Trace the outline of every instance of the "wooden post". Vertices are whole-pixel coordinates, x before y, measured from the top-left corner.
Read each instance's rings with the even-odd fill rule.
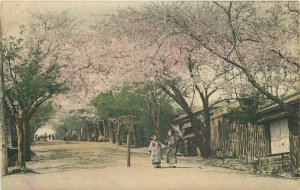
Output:
[[[130,167],[130,133],[128,133],[127,136],[127,167]]]

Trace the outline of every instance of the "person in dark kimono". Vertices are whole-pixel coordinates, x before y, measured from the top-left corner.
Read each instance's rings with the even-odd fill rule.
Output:
[[[167,162],[169,165],[169,167],[171,167],[175,168],[176,166],[175,164],[177,163],[176,152],[176,144],[174,135],[174,131],[173,130],[169,130],[168,132],[167,145],[168,149],[167,150]]]
[[[152,137],[152,141],[151,141],[148,149],[149,151],[149,160],[151,161],[155,168],[160,168],[161,166],[161,150],[164,146],[163,144],[159,142],[156,135],[153,135]]]

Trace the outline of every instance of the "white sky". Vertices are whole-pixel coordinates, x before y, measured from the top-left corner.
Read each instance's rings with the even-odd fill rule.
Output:
[[[91,14],[105,14],[120,8],[123,8],[131,6],[138,6],[144,2],[134,2],[126,1],[128,2],[121,1],[119,2],[115,1],[111,2],[105,1],[2,1],[1,4],[2,24],[4,35],[14,35],[18,34],[18,28],[21,24],[25,24],[30,18],[30,13],[38,11],[40,12],[51,11],[58,11],[69,10],[75,15],[79,18],[85,21],[83,27],[88,26],[93,23],[95,17]]]

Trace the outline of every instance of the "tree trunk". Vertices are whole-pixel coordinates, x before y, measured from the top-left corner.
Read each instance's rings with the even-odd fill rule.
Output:
[[[300,136],[300,128],[299,113],[300,115],[299,111],[297,112],[295,112],[291,114],[290,113],[289,122],[290,123],[292,124],[288,125],[291,133],[296,136]]]
[[[1,19],[0,22],[0,65],[0,90],[0,106],[1,104],[0,111],[0,119],[1,139],[1,145],[2,158],[1,162],[2,170],[2,176],[7,175],[8,171],[8,164],[7,145],[7,136],[6,129],[7,129],[5,125],[6,124],[5,105],[4,107],[5,96],[5,92],[4,76],[3,67],[2,40],[2,36]]]
[[[87,134],[86,136],[87,129],[85,128],[87,127],[83,128],[83,135],[82,140],[85,141],[86,141],[87,137],[86,139]]]
[[[205,132],[204,139],[204,143],[207,150],[207,156],[211,156],[210,137],[211,139],[211,123],[210,125],[211,119],[210,115],[209,100],[207,94],[204,96],[201,95],[202,103],[203,103],[204,119],[204,123],[205,127],[204,132]]]
[[[83,136],[84,132],[84,129],[82,128],[80,128],[79,141],[84,141],[84,134]]]
[[[300,135],[298,135],[300,130],[300,120],[296,118],[296,115],[299,115],[299,112],[296,112],[295,115],[290,116],[288,125],[293,125],[296,130],[297,128],[297,131],[290,131],[289,137],[290,145],[290,150],[292,163],[294,166],[296,170],[296,172],[300,173]]]
[[[155,133],[159,142],[160,141],[162,140],[161,137],[160,126],[159,121],[156,121],[154,117],[151,116],[151,114],[148,114],[148,118],[149,118],[155,131]]]
[[[200,122],[198,118],[193,114],[188,114],[189,118],[190,119],[193,130],[193,132],[195,136],[195,144],[198,149],[197,150],[198,156],[205,158],[209,157],[211,154],[210,147],[210,143],[205,143],[204,138],[205,140],[205,131],[204,127],[200,125]]]
[[[205,158],[209,157],[211,153],[209,143],[204,143],[205,133],[205,128],[201,121],[200,121],[192,111],[179,89],[174,86],[175,85],[169,84],[167,85],[172,89],[173,93],[165,87],[166,86],[161,85],[162,90],[168,95],[185,111],[189,118],[193,129],[193,132],[195,136],[195,144],[197,148],[198,157],[199,156]]]
[[[107,140],[107,130],[106,126],[107,126],[106,120],[104,120],[102,121],[103,127],[104,140],[103,138],[104,142],[108,141]]]
[[[30,131],[28,128],[24,130],[24,135],[25,137],[24,142],[26,149],[26,161],[31,161],[31,155],[30,151],[31,153],[31,147],[30,149],[31,145],[31,136]]]
[[[10,122],[9,126],[11,130],[11,143],[13,147],[18,147],[17,135],[17,131],[15,125],[14,124]]]
[[[133,131],[132,130],[133,134],[132,137],[133,135],[133,140],[135,147],[138,147],[138,141],[136,129],[136,125],[134,123],[133,127],[132,125]]]
[[[205,128],[204,143],[205,154],[204,158],[205,156],[206,158],[210,156],[211,156],[211,147],[210,142],[211,144],[210,140],[211,142],[210,138],[211,140],[211,133],[210,124],[206,125]]]
[[[21,123],[21,127],[20,124],[17,124],[16,127],[17,131],[18,147],[18,157],[17,166],[21,168],[26,168],[26,159],[25,159],[26,157],[24,149],[25,145],[24,147],[24,132],[22,124]]]
[[[115,135],[114,130],[113,124],[110,120],[109,123],[109,134],[110,142],[112,143],[116,143]]]
[[[100,128],[100,124],[98,123],[97,127],[96,127],[98,131],[98,135],[99,134],[96,141],[101,141],[102,138],[102,141],[104,141],[104,137],[103,133],[102,133]]]
[[[160,130],[156,128],[155,131],[158,141],[159,141],[163,140],[161,138]]]
[[[23,113],[23,126],[24,140],[23,138],[24,142],[24,147],[25,153],[24,151],[25,156],[25,160],[27,161],[31,161],[30,146],[31,140],[30,136],[31,138],[31,133],[29,121],[28,116],[28,114],[26,110]]]
[[[116,130],[115,134],[115,138],[118,145],[122,145],[120,131],[120,125],[119,125]]]
[[[26,136],[25,144],[26,148],[26,161],[31,161],[31,139],[30,139],[31,137],[29,132],[27,132],[29,131],[25,132]]]
[[[7,146],[7,142],[5,122],[5,117],[3,112],[2,111],[1,119],[0,124],[1,122],[1,136],[2,134],[1,139],[2,137],[1,141],[2,145],[1,149],[2,151],[2,158],[1,163],[2,169],[1,167],[2,171],[2,176],[4,176],[8,174],[8,161]]]
[[[300,173],[300,136],[295,136],[290,132],[289,136],[290,146],[291,160],[296,172]]]
[[[35,141],[34,140],[35,135],[34,135],[37,130],[31,129],[30,132],[30,143],[31,145],[34,144]]]

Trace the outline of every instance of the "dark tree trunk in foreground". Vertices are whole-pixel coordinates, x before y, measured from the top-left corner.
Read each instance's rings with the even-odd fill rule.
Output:
[[[24,141],[26,152],[26,161],[31,161],[31,155],[30,151],[31,153],[31,147],[30,149],[31,145],[31,133],[29,129],[29,125],[28,127],[26,123],[26,130],[24,131],[25,133],[25,137]]]
[[[5,126],[6,122],[5,107],[4,103],[5,99],[5,95],[4,90],[5,90],[4,81],[3,62],[2,45],[2,36],[1,19],[0,21],[0,65],[0,90],[0,119],[1,137],[1,144],[2,158],[1,162],[2,170],[2,176],[7,175],[8,171],[8,166],[7,147],[7,133],[6,131],[7,127]]]
[[[24,139],[24,133],[23,126],[19,124],[16,125],[17,131],[18,147],[18,157],[17,166],[21,168],[26,168],[26,153],[25,155],[26,150],[23,148],[25,148]]]
[[[193,132],[195,136],[195,142],[197,147],[197,151],[198,155],[204,158],[208,158],[211,154],[210,143],[210,138],[207,138],[207,135],[205,127],[201,124],[201,122],[196,116],[194,113],[189,113],[188,116],[191,122],[191,125],[193,129]],[[208,135],[210,135],[209,133]]]
[[[197,149],[198,156],[205,158],[209,157],[211,155],[210,142],[210,138],[204,138],[207,136],[206,132],[205,127],[203,124],[192,111],[179,89],[176,88],[174,84],[167,84],[166,86],[162,85],[161,86],[162,90],[172,98],[177,104],[181,106],[181,108],[185,111],[189,118],[193,129],[193,132],[195,136],[195,145]],[[167,85],[170,89],[166,88]]]
[[[299,134],[300,128],[300,122],[298,118],[297,120],[295,114],[299,114],[299,112],[296,112],[294,115],[289,118],[289,125],[293,125],[295,130],[293,134],[292,131],[290,131],[289,136],[290,146],[290,150],[292,158],[292,164],[294,165],[295,169],[299,174],[300,172],[300,135],[295,135],[293,135],[298,133]]]

